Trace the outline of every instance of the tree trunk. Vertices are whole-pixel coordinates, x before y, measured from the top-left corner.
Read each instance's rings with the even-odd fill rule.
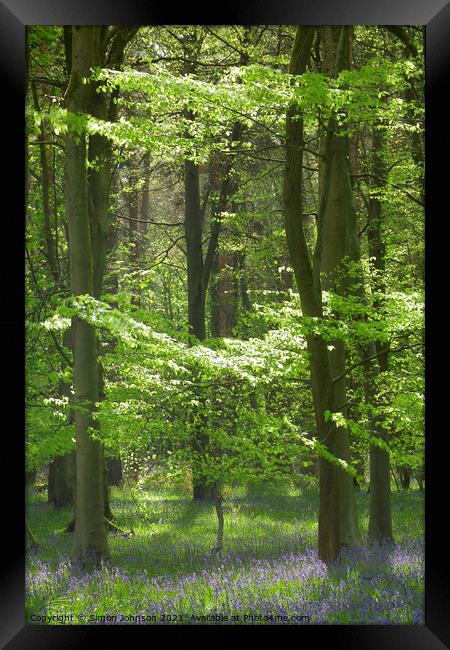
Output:
[[[108,245],[108,215],[110,196],[112,168],[112,147],[110,141],[104,136],[96,134],[89,137],[88,160],[93,164],[89,167],[88,176],[88,204],[92,259],[92,284],[93,296],[98,300],[102,295]],[[108,62],[114,69],[122,65],[125,46],[136,32],[138,28],[118,28],[107,55],[107,27],[99,27],[94,30],[93,39],[93,54],[96,65],[102,65]],[[88,110],[93,116],[105,120],[114,121],[117,117],[117,106],[110,95],[103,92],[97,93],[97,84],[93,84],[89,87],[90,91]],[[101,468],[104,505],[104,516],[110,521],[114,517],[110,507],[103,447],[101,453]],[[98,396],[99,402],[105,398],[104,390],[103,371],[101,364],[101,349],[98,345],[97,356]]]
[[[54,460],[49,462],[48,469],[47,492],[47,503],[53,505],[54,501],[54,495],[55,473],[55,469]]]
[[[185,232],[187,259],[188,320],[190,333],[200,341],[205,340],[205,287],[203,283],[203,252],[202,247],[203,217],[201,208],[199,174],[198,166],[187,159],[184,164],[185,204]],[[211,490],[207,487],[206,480],[201,471],[197,458],[208,441],[207,433],[204,429],[207,425],[205,417],[202,423],[194,433],[193,451],[194,450],[192,473],[193,479],[193,500],[199,502],[211,500]]]
[[[324,274],[322,287],[341,295],[348,293],[348,285],[355,282],[348,280],[341,262],[347,257],[353,260],[359,260],[359,248],[357,243],[356,220],[349,166],[349,137],[335,134],[337,125],[333,116],[329,121],[327,138],[322,148],[325,158],[319,169],[323,203],[323,211],[319,215],[321,236],[318,240],[320,264],[320,271]],[[324,47],[324,67],[327,74],[337,75],[341,70],[350,69],[350,33],[348,27],[323,27],[322,32]],[[339,468],[340,496],[340,533],[342,545],[351,546],[360,543],[352,476]],[[331,342],[333,348],[329,353],[332,377],[342,377],[334,384],[333,409],[347,415],[346,402],[346,379],[344,374],[346,362],[346,353],[344,341],[336,340]],[[337,455],[345,461],[350,462],[350,443],[348,431],[342,427],[336,427],[336,445]]]
[[[424,468],[422,468],[414,474],[416,480],[420,491],[423,491],[424,487],[425,473]]]
[[[393,540],[391,505],[390,470],[389,455],[385,450],[371,443],[370,448],[370,494],[369,517],[368,538],[370,542],[382,543]],[[383,441],[387,442],[385,433],[382,428],[378,428],[378,432],[375,428],[373,433]]]
[[[34,485],[36,478],[36,470],[25,471],[25,490],[26,502],[28,503],[29,498],[31,489]],[[34,550],[38,548],[38,543],[29,525],[28,521],[28,517],[26,517],[26,550]]]
[[[198,166],[190,160],[186,160],[184,164],[185,204],[185,232],[187,255],[188,318],[190,333],[200,341],[205,339],[205,288],[202,281],[203,261],[202,241],[203,221],[200,199],[199,173]]]
[[[211,297],[211,335],[214,337],[229,336],[237,321],[239,294],[239,283],[233,276],[233,272],[238,269],[240,260],[238,254],[224,251],[220,252],[215,250],[211,265],[211,273],[212,277],[210,293]],[[210,181],[212,189],[217,195],[217,200],[211,204],[212,226],[212,237],[217,235],[221,219],[221,213],[226,210],[229,198],[237,191],[237,183],[230,177],[231,161],[217,153],[210,163]],[[242,138],[242,126],[237,122],[233,127],[231,138],[235,142]],[[232,204],[232,211],[237,210],[237,206]]]
[[[288,109],[286,119],[286,157],[283,194],[283,199],[286,237],[291,262],[300,296],[301,306],[303,315],[308,316],[323,317],[319,269],[313,267],[303,229],[302,173],[303,161],[303,121],[296,105],[291,105]],[[318,549],[319,557],[327,562],[332,562],[338,557],[340,549],[339,490],[338,468],[321,456],[319,460],[319,506]],[[326,409],[332,410],[334,389],[331,379],[330,363],[325,342],[319,335],[309,335],[306,340],[310,360],[311,382],[317,432],[319,438],[332,454],[335,452],[335,433],[325,422],[324,413]],[[294,43],[289,70],[291,74],[301,75],[305,72],[310,56],[311,47],[315,31],[315,27],[298,27]]]
[[[73,506],[73,474],[74,470],[73,465],[73,454],[70,453],[56,458],[52,461],[53,471],[53,490],[51,503],[57,508],[67,508]]]
[[[46,143],[49,139],[44,118],[41,124],[41,133],[39,146],[42,175],[42,196],[44,239],[46,255],[50,270],[55,281],[60,281],[57,259],[57,245],[56,238],[52,232],[51,220],[50,190],[52,178],[48,161]],[[48,503],[58,508],[69,507],[72,503],[72,492],[70,463],[72,459],[68,456],[54,458],[49,464]],[[37,90],[34,84],[31,84],[34,106],[36,111],[40,112],[40,105]],[[61,382],[59,389],[60,394],[64,396],[68,395],[67,387]],[[65,335],[64,345],[67,345],[67,339],[70,335],[70,331]]]
[[[27,521],[26,526],[26,550],[29,551],[35,551],[39,548],[39,544],[36,538]]]
[[[46,256],[50,270],[54,279],[58,280],[59,274],[57,266],[54,238],[52,233],[51,220],[50,189],[51,179],[50,168],[48,163],[46,142],[49,140],[46,127],[45,118],[43,118],[40,129],[41,131],[39,149],[42,174],[42,189],[44,237]],[[38,94],[35,85],[32,82],[31,87],[35,110],[39,113],[40,109]]]
[[[120,457],[114,457],[112,458],[108,458],[106,462],[107,472],[107,484],[110,486],[119,486],[123,478],[122,469],[122,465]]]
[[[391,481],[390,458],[387,451],[371,443],[370,448],[370,483],[371,487],[370,496],[368,537],[370,542],[382,543],[393,539],[391,505]],[[375,280],[375,290],[382,295],[385,291],[384,279],[385,275],[385,247],[382,235],[382,205],[377,197],[370,197],[368,204],[368,227],[367,231],[369,256],[377,273]],[[366,357],[378,352],[377,360],[367,361],[364,366],[368,382],[366,390],[366,398],[369,403],[373,400],[373,392],[370,388],[371,378],[376,376],[388,370],[388,346],[383,347],[377,342],[369,347]],[[375,177],[383,179],[386,175],[382,157],[383,149],[383,138],[380,130],[374,129],[372,137],[372,170]],[[389,435],[387,431],[382,425],[383,419],[381,415],[372,420],[372,435],[389,445]],[[382,312],[383,306],[381,299],[375,305],[378,310]]]
[[[74,502],[75,480],[75,452],[69,452],[63,456],[57,457],[51,461],[52,487],[51,495],[49,489],[49,497],[48,502],[57,508],[64,508],[71,507]],[[60,395],[67,398],[71,404],[72,397],[69,385],[60,379],[58,391]],[[63,343],[64,347],[72,349],[72,338],[71,327],[63,333]],[[71,409],[68,418],[68,424],[73,424],[73,412]],[[64,364],[61,369],[64,370]]]
[[[30,471],[26,471],[25,476],[25,484],[27,488],[34,487],[34,486],[36,479],[36,470],[32,470]]]
[[[220,319],[219,283],[218,273],[219,275],[219,254],[216,252],[213,258],[211,273],[210,294],[211,316],[211,336],[214,338],[218,338],[221,336]]]
[[[219,487],[217,483],[212,488],[214,504],[218,520],[217,541],[215,548],[213,550],[217,556],[221,556],[223,548],[224,518],[223,507],[223,498]]]
[[[370,443],[370,493],[368,538],[369,542],[382,544],[393,539],[391,510],[390,461],[388,452],[375,444]],[[364,384],[365,395],[367,403],[373,403],[374,387],[374,380],[379,374],[376,358],[364,362],[365,379]],[[370,427],[370,435],[388,444],[389,438],[387,431],[383,427],[383,419],[382,415],[371,416]],[[372,355],[376,352],[375,344],[367,347],[367,356]]]
[[[400,481],[402,488],[402,489],[407,490],[410,488],[411,472],[410,468],[406,467],[403,467],[399,469]]]
[[[97,428],[93,416],[95,404],[98,400],[98,366],[95,328],[76,316],[72,321],[73,332],[74,416],[76,435],[76,517],[74,543],[74,559],[83,564],[87,562],[98,563],[109,556],[104,516],[103,475],[103,456],[100,442],[92,438],[90,430]],[[69,130],[66,136],[65,186],[66,190],[66,214],[69,232],[69,250],[71,281],[72,295],[94,295],[91,237],[90,230],[87,173],[87,158],[86,135],[82,133],[76,136]],[[71,79],[64,99],[67,109],[72,113],[87,112],[91,92],[88,86],[82,83],[82,78],[89,76],[91,66],[95,65],[94,40],[98,27],[73,26]]]
[[[397,477],[391,466],[391,474],[393,478],[396,485],[397,491],[400,491],[400,488]]]
[[[104,516],[110,523],[114,518],[113,511],[112,513],[110,502],[110,489],[108,484],[107,475],[107,468],[106,463],[103,457],[103,481],[104,503]]]
[[[148,230],[148,223],[146,223],[150,216],[150,156],[147,152],[143,157],[142,161],[142,165],[144,173],[144,185],[142,191],[140,207],[140,219],[142,220],[139,224],[139,229],[141,233],[146,234]]]

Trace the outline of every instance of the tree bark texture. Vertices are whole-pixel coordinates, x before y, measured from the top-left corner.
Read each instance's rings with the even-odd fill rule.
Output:
[[[92,437],[91,430],[95,430],[96,424],[93,415],[98,396],[98,382],[97,347],[95,328],[79,318],[74,316],[72,323],[73,332],[74,418],[76,434],[76,499],[77,503],[74,542],[74,559],[83,564],[87,562],[97,563],[109,556],[104,517],[103,475],[103,455],[100,442]],[[87,146],[85,133],[77,135],[69,131],[66,137],[65,185],[66,193],[66,215],[69,233],[69,253],[71,277],[71,289],[73,296],[94,295],[93,278],[93,253],[91,243],[87,166]],[[65,97],[66,108],[73,113],[85,112],[89,109],[90,88],[82,83],[82,78],[89,76],[91,67],[95,66],[95,40],[97,27],[74,26],[72,30],[72,65],[70,81]]]
[[[112,167],[112,144],[106,137],[95,134],[89,137],[88,157],[90,164],[88,172],[88,203],[90,236],[91,240],[93,296],[99,300],[103,291],[103,284],[108,246],[108,215],[111,185]],[[137,28],[121,27],[115,30],[111,45],[107,48],[108,27],[100,26],[93,31],[93,55],[96,65],[107,65],[118,69],[122,63],[126,45],[136,32]],[[90,114],[99,119],[114,121],[117,116],[117,106],[114,102],[115,95],[97,91],[97,84],[90,84],[87,109]],[[113,517],[109,502],[103,448],[102,450],[102,478],[104,501],[104,514],[110,521]],[[98,400],[104,399],[103,370],[101,364],[101,351],[99,347],[97,354],[98,370]]]
[[[320,280],[320,275],[313,267],[303,228],[303,215],[302,180],[304,139],[303,138],[303,118],[294,104],[288,108],[286,119],[286,155],[283,196],[285,227],[288,249],[299,293],[303,316],[323,317]],[[318,547],[319,557],[325,561],[332,562],[338,557],[340,549],[339,491],[338,468],[320,456],[319,463],[319,510]],[[326,409],[332,409],[333,401],[333,388],[329,358],[325,341],[319,335],[309,335],[306,340],[310,360],[311,382],[317,432],[322,443],[327,445],[330,452],[335,453],[335,435],[325,421],[324,414]],[[312,27],[298,27],[294,43],[289,70],[291,74],[300,75],[305,72],[310,56],[311,47],[316,29]]]
[[[321,191],[326,195],[322,203],[324,209],[319,212],[319,221],[318,226],[320,233],[318,240],[322,288],[345,296],[354,280],[348,277],[342,263],[345,258],[355,261],[359,261],[359,247],[357,238],[356,217],[349,167],[350,149],[348,136],[337,134],[337,120],[332,116],[328,125],[328,133],[322,148],[324,158],[319,170],[321,177]],[[346,27],[323,27],[321,31],[323,44],[325,73],[335,76],[343,70],[351,68],[350,53],[350,29]],[[340,524],[340,539],[342,545],[353,546],[360,542],[352,475],[339,468]],[[330,367],[332,377],[341,377],[334,385],[332,410],[342,412],[346,417],[346,379],[344,374],[346,362],[345,343],[341,340],[331,341],[333,349],[329,351]],[[335,427],[336,454],[345,461],[350,462],[350,443],[348,431],[342,427]]]
[[[185,234],[187,255],[188,318],[190,333],[200,340],[205,340],[205,289],[203,273],[203,251],[202,247],[203,217],[200,198],[199,166],[187,159],[184,164],[185,210]]]

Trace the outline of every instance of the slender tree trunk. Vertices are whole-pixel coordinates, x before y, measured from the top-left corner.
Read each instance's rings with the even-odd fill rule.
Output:
[[[190,333],[200,341],[205,339],[205,287],[203,283],[203,252],[202,247],[203,217],[201,208],[199,174],[198,166],[187,159],[184,164],[185,204],[185,232],[187,259],[188,318]],[[206,418],[202,418],[202,423],[194,433],[195,439],[193,445],[194,452],[192,469],[193,477],[193,499],[199,502],[211,500],[211,489],[207,487],[206,479],[202,474],[198,460],[198,456],[208,443],[207,426]]]
[[[42,177],[42,206],[45,253],[53,278],[57,283],[61,283],[60,273],[57,252],[57,222],[55,218],[54,234],[52,231],[51,218],[51,205],[50,194],[52,182],[55,189],[55,169],[51,172],[47,152],[47,144],[49,137],[44,117],[41,123],[41,131],[39,148]],[[72,490],[72,455],[68,455],[54,458],[49,465],[48,502],[58,508],[71,506],[73,501]],[[39,112],[41,108],[36,86],[31,84],[32,93],[35,110]],[[69,395],[68,387],[60,381],[59,390],[60,395],[65,396]],[[63,344],[70,348],[70,330],[64,334]],[[54,211],[56,216],[57,210],[56,197],[54,194]]]
[[[213,551],[220,557],[222,553],[223,547],[224,520],[223,503],[223,499],[218,482],[213,487],[212,491],[213,493],[213,500],[217,516],[218,521],[217,540],[216,546]]]
[[[393,540],[391,506],[390,471],[388,452],[371,443],[370,450],[370,494],[369,517],[368,539],[372,542],[382,543]],[[373,434],[377,436],[380,440],[386,441],[386,437],[382,428],[378,428],[374,428]],[[376,421],[373,425],[376,427]]]
[[[26,549],[31,551],[36,550],[39,548],[39,544],[37,539],[30,527],[28,521],[26,524]]]
[[[403,467],[399,469],[400,482],[401,483],[402,489],[407,490],[410,488],[411,472],[410,468],[406,467]]]
[[[211,222],[208,246],[204,256],[202,243],[204,211],[201,206],[200,199],[200,193],[199,172],[198,168],[192,161],[186,160],[184,177],[185,187],[185,232],[187,255],[188,283],[188,319],[191,333],[200,341],[206,337],[205,314],[206,294],[214,262],[216,256],[221,224],[220,214],[224,210],[231,187],[230,170],[231,166],[230,161],[218,156],[217,170],[213,169],[213,174],[217,179],[214,184],[219,195],[216,204],[212,206],[212,213],[214,217]],[[205,481],[200,472],[193,466],[193,499],[199,501],[212,499],[211,488],[207,488]],[[194,449],[205,446],[208,442],[205,417],[205,426],[198,431]],[[241,136],[242,128],[240,124],[235,124],[232,131],[232,139],[237,141]]]
[[[75,479],[74,477],[75,471],[75,452],[70,452],[62,456],[55,458],[52,462],[54,469],[54,476],[52,502],[56,508],[68,508],[74,504]],[[59,394],[67,399],[71,403],[72,397],[69,385],[61,380],[59,386]],[[72,336],[71,327],[63,333],[63,346],[72,350]],[[73,412],[71,408],[68,417],[68,424],[73,424]]]
[[[110,500],[110,490],[107,477],[107,467],[104,456],[103,458],[103,481],[104,503],[104,515],[107,521],[110,522],[115,518],[111,509]]]
[[[323,317],[321,296],[320,275],[318,269],[313,267],[305,237],[303,226],[302,174],[303,169],[303,121],[297,107],[293,105],[288,108],[286,119],[286,157],[283,194],[284,215],[286,235],[290,258],[300,296],[302,312],[305,316]],[[336,466],[320,456],[318,549],[319,557],[327,562],[332,562],[338,557],[340,548],[339,489],[338,470]],[[319,335],[311,335],[306,338],[310,361],[311,379],[316,425],[318,437],[333,455],[335,451],[335,433],[325,422],[324,413],[326,409],[332,410],[334,389],[331,379],[330,361],[328,356],[326,343]],[[315,27],[298,27],[291,56],[290,73],[300,75],[306,71],[315,32]]]
[[[70,453],[66,455],[55,458],[53,462],[54,468],[54,484],[53,505],[57,508],[66,508],[72,506],[72,471],[71,467],[72,457]]]
[[[46,256],[52,274],[55,281],[60,281],[60,277],[56,252],[56,237],[52,232],[51,220],[50,190],[52,177],[48,162],[46,142],[48,137],[44,119],[42,120],[41,129],[40,157],[42,174],[42,191],[44,226],[44,236]],[[71,465],[72,459],[70,455],[55,458],[50,463],[49,472],[50,478],[48,496],[48,502],[58,508],[68,507],[72,504]],[[32,83],[32,91],[35,109],[39,112],[40,108],[36,87]],[[60,381],[59,392],[61,396],[69,396],[68,387]],[[70,330],[64,334],[64,345],[70,348]]]
[[[397,491],[400,491],[400,487],[398,482],[397,477],[395,473],[392,469],[392,466],[391,468],[391,474],[393,478],[396,485]]]
[[[52,232],[51,219],[51,208],[50,193],[52,177],[48,160],[46,143],[49,139],[44,117],[41,123],[41,131],[39,148],[42,177],[42,196],[44,239],[46,255],[50,270],[55,281],[60,281],[60,276],[57,258],[57,225],[55,222],[55,233]],[[71,468],[72,458],[70,454],[65,456],[58,457],[51,461],[49,465],[48,502],[58,508],[69,507],[72,503],[72,473]],[[35,110],[39,112],[41,107],[36,86],[31,84],[32,93]],[[61,381],[59,389],[61,395],[68,396],[68,389]],[[56,196],[54,208],[56,215]],[[70,332],[64,337],[70,336]],[[67,341],[63,344],[67,345]]]
[[[218,276],[219,272],[219,254],[216,252],[213,259],[211,271],[210,296],[211,312],[211,336],[218,339],[221,335],[220,320],[220,309],[219,288],[218,284],[219,280]]]
[[[122,465],[120,457],[115,457],[106,459],[107,475],[107,484],[110,486],[116,486],[120,484],[123,478]]]
[[[391,505],[391,477],[389,453],[375,444],[370,444],[370,497],[368,539],[372,542],[382,543],[393,539]],[[375,288],[382,296],[385,290],[384,280],[385,272],[385,247],[382,235],[382,205],[377,197],[370,197],[368,204],[368,227],[367,231],[369,256],[372,261],[377,274],[375,281]],[[370,389],[372,383],[371,379],[388,370],[388,346],[383,346],[378,342],[371,345],[366,356],[378,352],[377,360],[368,361],[364,364],[367,380],[366,398],[370,404],[373,399],[373,393]],[[382,158],[383,148],[383,138],[380,130],[374,129],[372,139],[372,170],[375,177],[382,179],[386,176]],[[389,433],[383,426],[383,417],[380,415],[372,419],[372,435],[389,444]],[[382,299],[375,305],[380,312],[383,308]]]
[[[42,177],[43,222],[45,247],[46,255],[50,270],[54,278],[58,279],[59,275],[57,267],[54,239],[52,232],[51,221],[50,189],[51,179],[50,168],[48,162],[46,141],[48,140],[45,118],[42,118],[41,125],[41,138],[39,146]],[[32,82],[31,87],[35,110],[39,112],[40,107],[37,90]]]
[[[74,505],[75,483],[75,452],[73,451],[58,457],[50,461],[49,468],[48,497],[48,503],[58,508],[67,508]],[[72,401],[70,386],[62,380],[59,383],[58,391],[61,396],[67,398],[70,404]],[[71,327],[63,333],[63,344],[65,348],[73,349]],[[73,421],[73,410],[71,409],[68,416],[67,423],[72,425]],[[63,364],[62,371],[66,367]]]
[[[110,141],[102,135],[95,134],[89,137],[88,159],[91,164],[88,174],[88,201],[92,259],[93,296],[98,299],[102,296],[108,244],[108,215],[110,196],[112,168],[112,147]],[[101,26],[94,30],[93,54],[96,65],[103,65],[107,59],[113,68],[118,68],[122,64],[125,46],[136,32],[138,28],[128,28],[124,27],[117,30],[107,56],[107,27]],[[97,87],[94,83],[90,88],[88,111],[95,117],[106,120],[113,121],[117,118],[117,106],[107,93],[97,92]],[[102,479],[104,506],[104,515],[110,522],[114,516],[110,507],[103,447],[101,453]],[[98,380],[98,397],[101,402],[105,397],[104,391],[103,370],[100,359],[101,353],[100,347],[97,352],[98,368],[97,372]]]
[[[238,269],[238,259],[236,254],[227,252],[219,254],[219,265],[218,295],[219,307],[219,319],[221,336],[230,336],[233,329],[237,323],[239,292],[239,284],[234,275]]]
[[[25,476],[25,484],[27,489],[34,487],[34,486],[36,479],[36,471],[35,469],[30,471],[26,471]]]
[[[388,452],[375,444],[371,443],[369,448],[370,452],[370,492],[369,515],[368,540],[380,544],[393,539],[391,510],[390,461]],[[364,362],[365,380],[365,394],[367,403],[373,403],[373,397],[375,390],[374,383],[380,372],[375,358]],[[388,444],[389,438],[387,431],[383,428],[383,416],[381,414],[370,417],[370,432],[372,436]],[[367,356],[372,355],[376,352],[375,343],[367,348]]]
[[[244,312],[249,312],[253,309],[250,301],[248,290],[248,286],[246,274],[246,260],[245,253],[241,253],[239,259],[240,281],[240,290],[241,296],[242,308]],[[291,289],[292,287],[292,277],[291,279]]]
[[[139,214],[138,191],[134,188],[128,195],[129,232],[130,251],[129,256],[133,271],[137,270],[141,258],[142,248],[140,239],[139,224]],[[139,308],[140,306],[140,292],[139,288],[133,287],[131,289],[131,303]],[[137,181],[133,173],[128,180],[132,185]]]
[[[211,273],[212,277],[210,290],[211,298],[211,333],[213,337],[229,336],[237,321],[239,294],[239,281],[233,277],[233,272],[239,268],[240,257],[235,253],[215,250],[211,266]],[[212,236],[215,237],[221,222],[221,213],[226,210],[230,197],[237,192],[237,181],[231,177],[231,160],[217,153],[210,164],[210,181],[217,198],[211,205],[212,223]],[[231,139],[235,142],[242,140],[243,127],[240,123],[235,123],[232,130]],[[237,205],[232,203],[231,207],[232,211],[237,210]]]
[[[47,503],[53,506],[54,502],[54,495],[55,473],[55,469],[54,460],[49,462],[48,468],[47,491]]]
[[[141,197],[140,210],[140,219],[143,221],[139,223],[139,229],[141,233],[146,234],[148,230],[148,223],[144,222],[150,218],[150,194],[149,190],[150,180],[150,156],[147,152],[143,157],[142,164],[144,175],[144,184]]]
[[[203,225],[203,217],[201,208],[199,174],[198,165],[187,159],[184,164],[185,204],[185,233],[187,252],[187,264],[188,274],[187,278],[188,298],[188,318],[190,333],[200,341],[205,339],[205,288],[202,281],[203,261],[202,239]]]
[[[415,477],[420,491],[423,491],[424,487],[423,482],[424,484],[425,474],[424,469],[422,469],[415,473]]]
[[[98,367],[95,328],[75,316],[72,322],[73,333],[74,381],[74,416],[76,435],[76,474],[77,504],[74,543],[74,553],[76,561],[98,563],[109,555],[104,516],[103,471],[103,456],[100,442],[92,438],[90,430],[96,428],[96,422],[93,418],[95,404],[98,400]],[[69,131],[66,137],[66,163],[65,167],[66,213],[69,232],[69,248],[71,279],[71,288],[73,295],[94,295],[91,239],[89,219],[89,205],[87,175],[87,156],[86,135],[82,133],[76,137]],[[91,67],[95,65],[94,40],[96,27],[73,26],[71,79],[64,99],[67,109],[74,113],[87,112],[90,91],[81,78],[89,76]]]

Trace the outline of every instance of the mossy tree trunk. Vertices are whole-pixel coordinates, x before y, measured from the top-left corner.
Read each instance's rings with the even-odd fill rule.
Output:
[[[95,328],[79,318],[75,316],[72,321],[73,339],[74,415],[76,437],[76,502],[74,546],[75,560],[81,563],[97,563],[109,557],[109,553],[104,518],[103,470],[103,455],[100,442],[92,437],[92,431],[97,427],[93,415],[98,396],[98,366]],[[87,139],[85,133],[77,134],[67,131],[65,147],[65,169],[66,215],[68,225],[71,290],[73,295],[94,295],[92,259],[93,255],[90,230],[87,167]],[[97,27],[72,26],[72,61],[70,82],[65,97],[66,108],[73,113],[88,112],[91,91],[88,86],[82,83],[82,78],[90,76],[90,68],[96,65],[94,44]]]
[[[321,145],[321,157],[319,179],[319,203],[317,221],[317,238],[314,255],[311,260],[303,226],[302,202],[303,122],[297,107],[293,105],[288,108],[286,124],[286,161],[284,191],[284,209],[286,233],[289,252],[300,296],[302,311],[305,316],[323,317],[322,287],[342,293],[347,291],[349,283],[345,277],[338,282],[338,271],[343,258],[358,259],[359,253],[356,236],[356,219],[348,163],[349,145],[348,138],[336,135],[337,123],[332,117]],[[346,353],[344,343],[335,340],[333,350],[328,350],[328,343],[319,335],[309,335],[307,339],[311,373],[311,383],[318,437],[332,455],[349,461],[350,449],[348,434],[345,430],[325,421],[324,410],[345,412],[346,397],[345,366]],[[319,463],[319,488],[320,492],[318,542],[319,557],[328,562],[335,561],[343,545],[353,545],[360,542],[352,476],[320,456]],[[350,66],[350,29],[344,26],[339,28],[320,28],[325,73],[334,76]],[[315,30],[311,27],[300,27],[297,31],[291,58],[290,73],[299,75],[306,71]],[[320,273],[325,273],[323,287]]]

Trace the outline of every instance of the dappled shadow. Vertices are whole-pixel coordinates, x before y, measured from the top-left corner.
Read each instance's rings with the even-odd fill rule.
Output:
[[[123,528],[136,528],[137,535],[127,538],[109,535],[112,562],[133,571],[148,570],[150,575],[181,575],[220,563],[227,565],[239,560],[245,563],[260,560],[275,560],[289,554],[297,554],[316,544],[318,496],[313,493],[294,496],[262,495],[234,497],[225,503],[225,526],[224,549],[222,558],[214,558],[210,552],[215,543],[217,524],[213,506],[209,504],[199,504],[186,497],[176,499],[157,498],[147,502],[148,508],[144,519],[132,498],[112,502],[116,523]],[[73,538],[71,534],[58,534],[70,515],[70,510],[55,511],[45,503],[31,505],[31,522],[45,514],[45,531],[42,518],[36,528],[44,544],[38,556],[47,561],[55,562],[55,554],[70,554]],[[368,503],[368,495],[358,494],[357,499],[361,515]],[[389,549],[386,549],[385,562],[390,562]],[[339,567],[333,567],[332,571],[339,573]]]
[[[177,503],[174,512],[174,516],[173,523],[183,526],[189,526],[193,525],[200,515],[213,511],[214,507],[212,503],[208,503],[202,504],[196,503],[191,499],[180,499]]]
[[[195,503],[191,498],[185,497],[168,499],[163,497],[149,500],[143,499],[141,503],[137,503],[131,497],[126,499],[121,498],[120,501],[112,502],[112,509],[115,515],[124,518],[136,518],[137,522],[143,515],[149,524],[156,523],[162,518],[166,520],[169,518],[172,522],[189,525],[200,514],[207,511],[213,506],[210,504],[203,504]]]
[[[225,512],[232,514],[235,509],[238,509],[239,513],[247,518],[249,522],[259,525],[263,523],[273,522],[275,526],[283,526],[283,524],[293,525],[299,523],[312,526],[317,524],[318,514],[318,500],[317,495],[309,495],[276,497],[276,496],[252,498],[234,499],[230,502],[225,502],[224,506]]]
[[[288,530],[275,521],[263,522],[255,518],[248,520],[245,514],[240,517],[238,534],[236,533],[232,514],[225,515],[225,528],[224,551],[220,559],[210,554],[215,543],[216,527],[216,519],[208,519],[201,536],[202,544],[183,541],[182,536],[192,539],[197,519],[208,510],[208,506],[202,506],[184,502],[175,511],[169,529],[150,532],[143,531],[134,538],[120,540],[120,544],[112,548],[112,563],[124,565],[133,570],[148,569],[151,575],[184,575],[200,569],[219,565],[231,567],[237,560],[245,564],[260,560],[276,560],[286,555],[299,554],[314,543],[315,532],[304,531],[304,523],[300,522],[297,530]],[[193,530],[187,530],[188,524]]]

